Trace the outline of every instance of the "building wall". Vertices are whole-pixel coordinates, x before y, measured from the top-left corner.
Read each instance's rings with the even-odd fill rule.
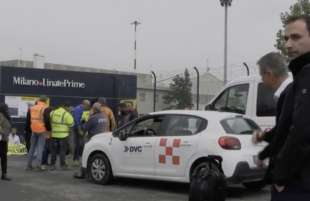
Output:
[[[144,74],[138,73],[137,76],[137,94],[136,98],[137,104],[137,108],[139,113],[145,114],[153,111],[153,78],[151,74]],[[211,74],[209,73],[205,73],[200,76],[200,90],[199,105],[199,109],[203,109],[217,92],[223,87],[223,82]],[[135,73],[127,72],[119,72],[121,71],[103,69],[86,67],[68,65],[48,63],[45,63],[44,67],[45,69],[66,70],[84,72],[94,72],[132,75]],[[165,104],[163,98],[165,94],[169,93],[169,89],[168,85],[166,86],[158,86],[157,93],[157,97],[156,110],[161,110],[165,109],[169,107],[169,105]],[[9,61],[1,61],[0,66],[7,66],[24,67],[33,68],[33,61],[15,60],[11,60]],[[196,109],[196,77],[192,77],[192,92],[194,109]]]

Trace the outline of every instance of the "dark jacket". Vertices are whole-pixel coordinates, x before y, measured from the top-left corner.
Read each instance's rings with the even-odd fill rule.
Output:
[[[270,131],[266,132],[264,139],[264,141],[268,142],[269,144],[260,152],[258,156],[260,160],[264,160],[267,158],[268,158],[272,157],[271,152],[274,143],[273,142],[274,137],[276,134],[277,128],[279,123],[279,119],[281,115],[282,110],[285,98],[292,85],[292,83],[290,83],[281,93],[277,103],[276,116],[276,123],[275,125]]]
[[[120,112],[122,113],[118,116],[117,125],[118,128],[137,118],[138,118],[138,113],[135,111],[130,111],[126,112]]]
[[[95,135],[100,133],[105,132],[109,130],[108,127],[108,120],[107,116],[103,113],[101,111],[90,116],[89,120],[84,124],[82,125],[82,129],[86,132],[88,132],[88,136],[87,136],[89,139]]]
[[[310,190],[310,116],[309,118],[310,110],[310,52],[295,59],[290,63],[289,67],[293,74],[294,79],[291,92],[287,96],[284,106],[285,110],[281,116],[281,120],[288,125],[282,127],[283,131],[288,133],[286,140],[279,153],[277,156],[275,163],[273,182],[279,185],[286,185],[298,183]]]
[[[0,112],[0,129],[1,141],[8,141],[8,137],[10,132],[11,132],[11,124],[9,120]]]

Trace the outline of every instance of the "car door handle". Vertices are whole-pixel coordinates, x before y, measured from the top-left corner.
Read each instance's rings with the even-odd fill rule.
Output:
[[[148,148],[146,147],[152,147],[152,144],[150,143],[145,143],[144,146],[144,147]]]
[[[186,141],[181,144],[179,145],[182,147],[188,147],[192,146],[192,144]]]

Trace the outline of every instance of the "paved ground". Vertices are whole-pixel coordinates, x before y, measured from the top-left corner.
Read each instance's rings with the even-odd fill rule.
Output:
[[[72,175],[75,170],[65,171],[56,170],[52,172],[48,171],[44,172],[24,171],[26,162],[25,157],[19,157],[9,157],[9,174],[13,179],[12,181],[8,182],[0,180],[0,200],[3,201],[104,201],[171,201],[186,201],[188,198],[188,185],[175,183],[125,179],[119,179],[109,186],[102,186],[93,184],[86,180],[81,180],[73,179]],[[259,192],[250,192],[242,187],[237,186],[228,188],[228,201],[262,201],[269,200],[269,190],[266,188]]]

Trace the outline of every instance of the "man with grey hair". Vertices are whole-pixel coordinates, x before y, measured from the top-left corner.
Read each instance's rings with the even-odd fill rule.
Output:
[[[87,138],[89,139],[95,135],[101,133],[109,131],[108,125],[108,120],[107,116],[103,113],[102,114],[101,109],[102,105],[100,103],[96,102],[97,103],[94,103],[91,109],[90,116],[88,120],[85,124],[82,125],[82,129],[86,132],[87,132]]]
[[[260,74],[263,82],[266,86],[271,88],[275,90],[274,97],[277,103],[276,120],[276,124],[271,130],[267,131],[261,131],[255,132],[253,136],[253,140],[254,144],[259,142],[264,141],[268,142],[269,144],[265,149],[258,154],[258,159],[256,162],[258,166],[263,166],[263,161],[268,158],[270,159],[270,163],[265,176],[265,180],[267,183],[271,183],[271,173],[273,166],[274,157],[272,149],[274,149],[276,145],[273,143],[273,139],[276,134],[278,120],[281,114],[282,109],[286,94],[289,89],[288,85],[289,86],[292,81],[291,77],[289,77],[288,72],[287,64],[285,58],[281,54],[274,52],[270,52],[259,59],[257,63],[258,65]]]
[[[108,123],[108,119],[107,117],[101,110],[102,105],[98,102],[94,103],[91,109],[90,116],[88,120],[85,124],[82,125],[82,129],[87,133],[87,137],[89,141],[94,135],[109,131]],[[74,174],[74,178],[80,179],[85,178],[85,173],[81,167],[80,170],[80,171]]]

